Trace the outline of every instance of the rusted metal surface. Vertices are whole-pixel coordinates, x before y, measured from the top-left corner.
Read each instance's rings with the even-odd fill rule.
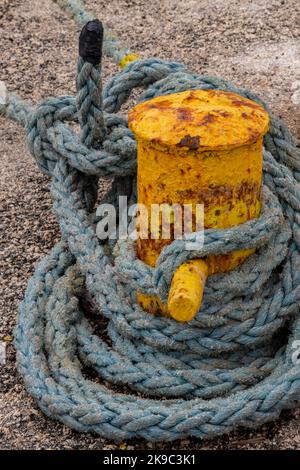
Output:
[[[211,90],[194,90],[156,98],[138,105],[129,114],[129,126],[135,134],[138,144],[138,201],[147,207],[149,220],[151,224],[151,204],[204,204],[204,228],[224,228],[240,224],[260,214],[260,197],[262,174],[262,147],[263,135],[267,132],[269,124],[268,114],[260,105],[233,93]],[[245,250],[222,256],[211,256],[206,259],[208,274],[228,271],[242,262],[253,251]],[[137,243],[137,252],[140,259],[153,266],[163,247],[172,240],[173,227],[169,240],[139,239]],[[152,298],[151,311],[155,310]],[[193,217],[193,230],[195,230],[195,221]],[[144,307],[147,299],[142,298]]]

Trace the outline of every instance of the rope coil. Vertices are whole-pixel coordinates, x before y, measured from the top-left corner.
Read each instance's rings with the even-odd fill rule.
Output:
[[[230,431],[240,425],[253,427],[277,418],[282,410],[299,405],[300,387],[300,364],[293,360],[295,341],[300,340],[299,303],[300,295],[300,153],[284,124],[271,115],[271,128],[264,141],[264,168],[263,211],[260,218],[226,230],[205,230],[205,247],[200,251],[185,251],[181,240],[176,240],[163,250],[155,268],[151,268],[136,258],[133,242],[100,243],[96,235],[96,218],[93,213],[99,177],[114,178],[112,188],[103,200],[117,203],[117,196],[125,195],[135,200],[136,144],[123,116],[118,113],[135,88],[142,87],[141,101],[160,95],[196,88],[229,90],[261,103],[263,102],[247,90],[238,89],[226,81],[190,73],[180,64],[154,59],[141,60],[130,63],[105,86],[101,97],[101,67],[78,59],[77,98],[67,96],[45,100],[34,109],[14,95],[7,95],[6,114],[26,127],[29,148],[41,169],[52,177],[51,191],[63,238],[40,263],[29,283],[20,309],[15,338],[18,368],[30,392],[46,414],[79,431],[92,432],[119,441],[137,436],[152,440],[173,440],[187,436],[210,437]],[[190,324],[177,323],[170,319],[154,317],[143,311],[135,300],[136,289],[166,297],[174,270],[186,260],[251,247],[258,249],[244,264],[230,273],[211,276],[207,284],[201,311]],[[108,342],[95,335],[82,309],[80,299],[87,293],[108,322]],[[84,367],[93,367],[102,379],[135,390],[137,394],[115,392],[102,383],[93,383],[85,376]],[[285,346],[276,335],[283,326],[290,330]],[[81,134],[77,135],[64,121],[80,122]],[[153,396],[165,399],[144,398]]]

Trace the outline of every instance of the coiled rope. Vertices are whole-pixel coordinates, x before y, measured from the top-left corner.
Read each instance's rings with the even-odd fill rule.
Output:
[[[239,426],[255,427],[278,417],[282,410],[300,405],[300,365],[294,354],[300,335],[299,307],[300,291],[300,153],[286,127],[280,120],[271,115],[271,127],[264,141],[263,211],[260,218],[226,230],[206,230],[204,247],[199,251],[185,251],[184,241],[176,240],[163,250],[154,269],[136,259],[134,243],[123,239],[116,244],[100,242],[96,235],[97,218],[94,213],[98,177],[115,178],[112,187],[102,200],[117,204],[117,196],[124,195],[135,201],[136,144],[123,116],[118,112],[136,87],[144,88],[139,100],[189,89],[219,89],[233,91],[267,106],[249,91],[236,88],[229,82],[188,72],[183,65],[155,59],[133,61],[107,83],[101,96],[101,68],[79,57],[77,76],[77,98],[66,96],[44,100],[35,108],[9,93],[2,110],[26,128],[29,147],[40,168],[52,177],[51,189],[56,213],[63,238],[40,263],[29,283],[20,310],[15,336],[18,368],[29,391],[46,414],[79,431],[92,432],[117,440],[141,437],[151,440],[173,440],[187,436],[210,437],[225,433]],[[185,260],[252,247],[257,251],[244,264],[230,273],[211,276],[206,285],[201,311],[189,324],[180,324],[171,319],[154,317],[142,310],[135,300],[136,289],[166,297],[174,270]],[[107,321],[106,341],[95,334],[81,306],[81,298],[87,294]],[[102,379],[101,383],[91,381],[84,372],[86,367],[94,369]],[[107,383],[126,386],[124,394],[109,388]],[[80,136],[68,125],[67,121],[81,124]],[[80,7],[79,2],[69,1],[64,6]],[[283,326],[288,333],[284,342],[281,334]],[[91,16],[79,15],[86,22]],[[127,393],[129,387],[137,393]]]

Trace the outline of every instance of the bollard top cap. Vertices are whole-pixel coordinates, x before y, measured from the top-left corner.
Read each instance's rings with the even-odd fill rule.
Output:
[[[168,148],[168,152],[189,151],[197,151],[227,149],[243,146],[253,143],[265,134],[269,127],[269,116],[262,106],[235,93],[217,90],[189,90],[183,92],[161,96],[137,105],[129,113],[129,126],[138,140],[143,140],[155,146]]]

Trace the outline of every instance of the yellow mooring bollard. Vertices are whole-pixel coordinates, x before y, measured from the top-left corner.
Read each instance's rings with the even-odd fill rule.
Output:
[[[204,228],[226,228],[240,224],[259,215],[261,206],[262,160],[263,137],[269,127],[269,117],[266,111],[258,104],[234,93],[216,90],[194,90],[158,97],[138,105],[129,112],[129,126],[135,135],[138,147],[138,202],[146,207],[151,228],[151,205],[156,204],[192,204],[193,231],[195,230],[196,204],[204,204]],[[137,293],[137,300],[144,309],[155,314],[171,315],[174,319],[185,322],[191,320],[200,308],[206,279],[209,274],[228,271],[242,263],[254,250],[241,250],[225,255],[213,255],[200,260],[192,260],[179,267],[173,277],[167,306],[158,298]],[[137,239],[137,257],[153,267],[163,247],[172,241],[175,227],[173,225],[169,239],[151,239],[150,232],[148,237]],[[161,218],[157,230],[161,236],[163,230]]]

